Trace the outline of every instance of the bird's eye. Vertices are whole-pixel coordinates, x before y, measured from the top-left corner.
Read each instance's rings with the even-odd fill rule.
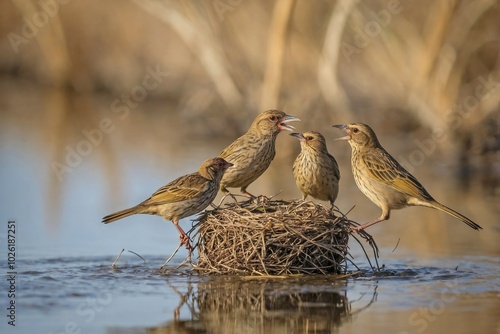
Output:
[[[277,116],[273,115],[272,114],[269,118],[269,120],[274,121],[278,120],[277,119]]]
[[[359,129],[358,128],[354,128],[353,131],[354,133],[358,133],[359,131]]]
[[[305,139],[309,140],[313,140],[315,138],[313,136],[309,136]]]

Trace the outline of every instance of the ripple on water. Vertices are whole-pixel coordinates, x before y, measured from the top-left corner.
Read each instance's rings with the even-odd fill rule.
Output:
[[[31,275],[35,276],[37,275],[41,275],[44,273],[41,271],[32,270],[28,270],[26,271],[19,271],[20,276],[21,275],[25,275],[27,276]]]

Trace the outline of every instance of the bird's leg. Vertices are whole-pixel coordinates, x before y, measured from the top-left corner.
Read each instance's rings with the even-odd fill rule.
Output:
[[[256,197],[256,196],[246,191],[246,187],[242,187],[241,189],[241,193],[245,196],[251,199],[257,198]]]
[[[237,203],[238,203],[238,201],[235,196],[235,195],[228,191],[227,194],[228,195]]]
[[[376,220],[366,223],[360,226],[354,227],[351,229],[354,231],[358,232],[358,233],[363,230],[370,226],[374,225],[382,221],[387,220],[385,219],[376,219]]]
[[[179,233],[179,237],[181,244],[185,245],[186,249],[190,252],[194,249],[192,247],[190,244],[190,239],[189,237],[182,228],[181,228],[177,219],[175,219],[171,222],[173,222]]]
[[[189,237],[181,227],[180,227],[178,219],[173,219],[172,221],[179,233],[180,244],[179,245],[175,251],[159,269],[163,269],[166,265],[175,255],[181,246],[184,245],[188,251],[188,255],[184,261],[178,266],[174,269],[176,269],[180,267],[189,259],[190,264],[191,262],[191,255],[194,248],[191,246]]]
[[[381,222],[382,221],[386,220],[384,219],[374,219],[376,220],[367,223],[360,226],[353,227],[352,230],[357,232],[361,232],[362,231],[366,228]]]
[[[352,230],[358,232],[358,233],[363,230],[370,226],[374,225],[378,223],[389,219],[390,215],[390,210],[388,209],[384,209],[383,207],[383,211],[381,216],[377,219],[373,221],[363,224],[363,225],[352,228]]]

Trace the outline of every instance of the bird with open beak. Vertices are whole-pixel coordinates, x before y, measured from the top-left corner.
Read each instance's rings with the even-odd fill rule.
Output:
[[[220,188],[224,193],[229,193],[228,188],[239,187],[244,195],[251,198],[256,197],[245,190],[248,186],[264,173],[269,166],[275,155],[275,142],[278,135],[283,130],[291,131],[295,128],[287,123],[294,121],[301,121],[296,117],[285,113],[279,110],[267,110],[258,115],[246,133],[237,139],[218,155],[235,165],[225,173],[221,182]]]
[[[355,228],[358,232],[370,226],[390,218],[390,210],[399,209],[409,206],[423,206],[433,208],[444,212],[460,220],[475,230],[483,228],[463,215],[436,201],[419,182],[416,178],[405,169],[383,148],[374,132],[368,125],[361,123],[351,123],[349,124],[332,125],[346,132],[346,136],[336,140],[347,140],[352,150],[351,162],[353,175],[358,188],[374,203],[382,209],[382,215],[377,219]]]

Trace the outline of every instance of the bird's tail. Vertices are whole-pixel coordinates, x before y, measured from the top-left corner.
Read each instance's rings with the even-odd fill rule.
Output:
[[[141,213],[138,206],[135,206],[130,208],[116,212],[112,214],[105,216],[102,221],[103,223],[107,224],[115,221],[129,216],[134,214]]]
[[[472,228],[476,230],[478,230],[482,229],[482,227],[463,215],[448,207],[436,201],[432,202],[432,207],[447,213],[456,218],[460,220]]]

